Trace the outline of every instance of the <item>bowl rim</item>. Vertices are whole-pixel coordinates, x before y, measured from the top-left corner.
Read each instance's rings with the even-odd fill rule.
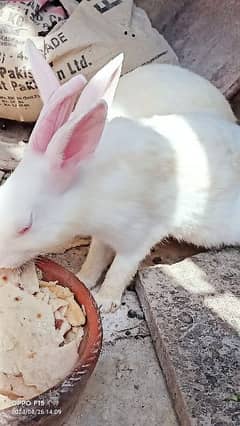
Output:
[[[27,408],[31,409],[32,413],[26,417],[29,421],[37,420],[43,417],[48,417],[48,413],[39,415],[36,408],[39,408],[38,402],[41,400],[46,404],[54,398],[58,399],[59,406],[67,396],[78,388],[84,387],[88,379],[94,370],[100,354],[102,346],[103,333],[100,313],[96,303],[88,288],[84,284],[79,278],[67,269],[51,259],[44,257],[40,257],[35,262],[36,267],[41,271],[45,279],[51,281],[58,281],[58,284],[68,288],[73,292],[75,299],[79,304],[84,305],[86,313],[86,319],[85,332],[78,349],[79,356],[78,361],[74,369],[61,381],[53,387],[31,399],[27,400],[29,404]],[[23,418],[12,411],[17,406],[13,405],[4,409],[0,410],[0,418],[5,418],[9,421],[19,418],[20,425]],[[51,279],[47,278],[50,275]]]

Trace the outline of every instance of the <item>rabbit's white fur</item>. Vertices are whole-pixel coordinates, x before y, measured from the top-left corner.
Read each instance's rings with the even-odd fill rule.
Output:
[[[221,117],[233,122],[237,121],[228,102],[220,91],[211,83],[206,79],[195,73],[187,69],[177,65],[165,64],[150,64],[140,67],[129,73],[123,76],[119,79],[121,71],[120,67],[116,70],[116,64],[120,64],[123,58],[121,55],[115,59],[115,62],[111,62],[97,72],[89,82],[83,91],[76,106],[75,110],[81,113],[87,110],[99,100],[103,99],[107,101],[109,107],[108,114],[108,120],[118,117],[135,118],[148,118],[156,114],[161,115],[195,112],[205,112],[214,113]]]
[[[139,263],[154,244],[170,235],[189,242],[207,247],[239,243],[240,239],[240,130],[238,126],[209,114],[197,113],[187,115],[171,115],[136,121],[123,118],[114,119],[106,126],[101,141],[94,154],[80,163],[75,180],[65,189],[58,185],[58,172],[54,171],[54,149],[41,155],[29,147],[22,162],[0,191],[0,267],[13,267],[41,253],[47,252],[52,244],[59,244],[79,234],[93,235],[93,246],[81,276],[92,288],[114,254],[114,260],[96,297],[97,301],[108,311],[115,309],[120,304],[122,293],[137,270]],[[49,146],[57,146],[70,132],[70,124],[57,132]],[[20,236],[15,231],[28,222],[32,213],[33,225],[30,232]]]
[[[95,107],[94,103],[104,98],[110,108],[121,70],[122,55],[116,58],[103,68],[87,85],[84,77],[78,76],[61,86],[49,75],[53,72],[33,45],[29,44],[34,74],[39,86],[44,105],[31,137],[23,159],[17,168],[0,190],[0,267],[15,267],[40,254],[50,252],[51,248],[67,242],[78,234],[93,235],[92,242],[88,257],[79,275],[84,282],[93,287],[108,264],[113,261],[102,286],[96,297],[105,310],[110,311],[119,306],[123,292],[135,273],[139,263],[155,243],[169,235],[197,244],[207,246],[238,243],[240,238],[239,221],[240,129],[229,121],[235,120],[228,103],[216,88],[205,80],[179,67],[169,66],[147,66],[122,78],[109,122],[106,126],[102,137],[107,111],[105,103],[100,101]],[[204,110],[211,114],[200,114],[159,116],[165,113],[180,113]],[[145,119],[113,118],[119,115],[145,117],[155,114],[159,115]],[[82,93],[73,113],[72,109],[78,95]],[[95,147],[101,138],[100,146]]]
[[[240,129],[236,126],[205,114],[192,114],[188,115],[157,117],[138,123],[116,120],[107,128],[95,160],[91,165],[92,184],[97,181],[97,190],[102,199],[91,205],[91,211],[102,211],[103,217],[94,216],[95,227],[100,218],[102,227],[94,230],[93,247],[79,277],[93,287],[111,259],[110,246],[116,255],[100,290],[95,296],[98,302],[107,312],[120,304],[122,293],[137,270],[138,264],[146,255],[154,244],[170,235],[178,239],[206,247],[240,243],[240,192],[238,187],[240,175]],[[104,148],[110,141],[112,150],[106,157]],[[102,160],[101,173],[96,173]],[[104,220],[106,229],[101,233]],[[107,179],[108,167],[111,178]],[[96,261],[99,257],[101,251],[100,263]],[[114,164],[115,170],[110,170]]]
[[[137,69],[121,77],[116,92],[113,104],[108,114],[110,119],[117,117],[139,118],[140,117],[150,117],[155,114],[164,115],[175,113],[201,112],[199,111],[215,113],[224,118],[231,121],[237,121],[228,102],[220,91],[211,83],[206,79],[189,70],[177,65],[165,64],[148,64]]]

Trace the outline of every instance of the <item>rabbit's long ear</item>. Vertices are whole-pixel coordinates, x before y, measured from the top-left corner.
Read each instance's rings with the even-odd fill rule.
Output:
[[[28,45],[29,55],[32,66],[33,75],[38,85],[39,91],[44,104],[29,141],[31,148],[38,152],[45,152],[50,141],[55,132],[67,121],[72,111],[79,96],[87,82],[83,75],[79,75],[73,78],[61,86],[53,71],[45,59],[31,41],[28,41]]]
[[[69,175],[74,171],[79,162],[80,162],[94,152],[101,138],[105,125],[107,113],[107,106],[106,102],[102,100],[93,107],[89,112],[84,115],[68,121],[54,136],[46,151],[46,155],[50,161],[53,172],[58,170],[62,173],[65,173],[66,168]]]
[[[56,131],[67,121],[78,98],[82,90],[86,83],[85,77],[78,75],[70,80],[59,88],[55,93],[53,93],[48,103],[44,105],[30,137],[29,143],[34,150],[40,153],[44,153],[45,152],[50,141]]]
[[[88,111],[98,102],[102,99],[107,103],[108,109],[110,108],[114,98],[115,93],[121,74],[122,66],[124,55],[120,54],[112,60],[95,74],[86,86],[83,91],[77,103],[74,113],[79,113],[81,114]]]
[[[78,175],[79,168],[79,164],[94,152],[101,138],[105,125],[107,113],[107,106],[105,101],[101,101],[91,109],[88,113],[79,116],[75,116],[71,119],[55,133],[45,152],[42,157],[44,158],[45,162],[49,169],[49,184],[55,192],[64,192],[71,186]]]
[[[27,53],[29,57],[32,73],[35,80],[37,84],[41,98],[43,103],[47,103],[50,98],[53,94],[60,86],[59,80],[50,66],[41,53],[36,47],[34,43],[29,39],[26,42],[26,47]]]

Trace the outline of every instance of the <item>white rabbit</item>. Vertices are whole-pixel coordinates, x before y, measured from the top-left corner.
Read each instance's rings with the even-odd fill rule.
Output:
[[[138,121],[122,118],[115,119],[106,125],[107,105],[105,101],[100,101],[87,112],[80,114],[74,111],[67,122],[73,83],[66,86],[56,90],[51,96],[38,121],[22,161],[0,190],[0,267],[15,267],[40,254],[49,252],[51,246],[61,244],[79,234],[93,235],[93,240],[89,255],[80,275],[90,287],[94,287],[99,277],[114,256],[113,261],[96,298],[105,311],[112,311],[120,305],[122,294],[137,270],[138,265],[154,244],[170,235],[189,242],[207,247],[240,243],[240,192],[239,188],[240,164],[240,130],[237,125],[206,113],[160,116]],[[82,83],[79,79],[78,91]],[[60,90],[66,94],[62,98]]]

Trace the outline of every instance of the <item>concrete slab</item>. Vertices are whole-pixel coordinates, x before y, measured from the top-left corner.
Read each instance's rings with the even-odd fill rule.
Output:
[[[155,25],[160,30],[175,52],[178,56],[180,63],[189,68],[206,77],[211,81],[229,98],[236,94],[240,87],[239,80],[239,65],[240,47],[239,43],[240,21],[240,9],[238,0],[221,0],[221,2],[204,0],[191,0],[180,2],[181,8],[174,12],[174,8],[169,11],[169,17],[167,23],[159,16],[157,20],[155,15],[158,7],[157,0],[155,1],[155,13],[151,11],[155,19]]]
[[[158,425],[165,426],[176,426],[177,424],[167,395],[164,381],[153,351],[150,337],[139,340],[126,339],[117,341],[110,349],[104,345],[103,351],[98,366],[87,387],[83,396],[76,409],[68,420],[64,424],[64,426],[140,426],[154,426]]]
[[[167,389],[166,384],[155,353],[149,331],[136,295],[134,291],[127,291],[120,309],[115,314],[103,316],[104,341],[102,353],[96,369],[74,411],[62,425],[67,426],[103,426],[143,426],[147,425],[152,426],[177,426],[177,421]],[[74,272],[78,271],[89,248],[83,246],[79,248],[73,248],[65,253],[51,256],[57,261]]]
[[[165,0],[136,0],[137,5],[145,9],[149,16],[153,24],[164,36],[174,50],[178,57],[181,64],[204,76],[214,83],[229,99],[238,92],[240,87],[239,78],[239,62],[238,60],[240,52],[239,42],[240,20],[240,13],[239,2],[236,0],[222,0],[221,3],[207,0],[170,0],[166,2]]]
[[[154,27],[155,27],[161,30],[179,13],[185,4],[190,3],[188,2],[192,0],[167,0],[169,1],[163,0],[135,0],[136,5],[144,9],[147,13]]]
[[[137,292],[144,310],[158,356],[166,377],[169,390],[182,425],[206,426],[211,425],[219,426],[240,425],[239,399],[240,395],[240,293],[239,286],[240,268],[239,263],[240,249],[228,249],[220,251],[215,251],[199,254],[174,265],[164,265],[145,269],[140,272],[137,284]]]

